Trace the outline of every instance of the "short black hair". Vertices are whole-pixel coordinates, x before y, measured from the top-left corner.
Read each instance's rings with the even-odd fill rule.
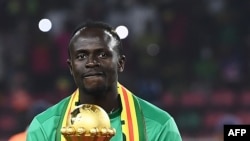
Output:
[[[115,28],[108,24],[104,22],[100,21],[88,21],[86,22],[85,22],[77,26],[73,32],[70,39],[70,43],[68,44],[71,44],[71,41],[72,39],[78,31],[84,28],[98,28],[103,29],[109,32],[112,36],[113,37],[118,41],[117,50],[118,48],[118,53],[121,55],[123,51],[122,46],[121,40],[119,36],[115,30]]]

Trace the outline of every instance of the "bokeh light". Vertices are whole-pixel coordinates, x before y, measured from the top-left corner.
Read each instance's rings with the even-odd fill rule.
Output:
[[[125,39],[128,35],[129,31],[128,33],[128,28],[125,26],[121,25],[117,27],[116,30],[117,33],[121,39]]]
[[[159,46],[156,44],[149,44],[147,47],[147,53],[151,56],[157,56],[160,50]]]
[[[47,32],[51,30],[52,26],[52,22],[48,19],[41,19],[39,22],[38,26],[40,31],[45,32]]]

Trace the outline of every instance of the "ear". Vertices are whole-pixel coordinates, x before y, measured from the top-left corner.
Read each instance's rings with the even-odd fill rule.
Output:
[[[73,75],[72,70],[72,63],[70,59],[67,59],[67,63],[70,71],[70,74]]]
[[[126,58],[125,55],[121,55],[119,58],[118,63],[118,72],[123,72],[125,65]]]

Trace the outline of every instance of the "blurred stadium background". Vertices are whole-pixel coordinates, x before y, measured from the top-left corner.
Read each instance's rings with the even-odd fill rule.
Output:
[[[0,140],[6,140],[10,136],[25,129],[30,121],[28,117],[31,108],[40,101],[47,102],[53,104],[57,102],[62,98],[69,95],[76,88],[70,75],[65,61],[67,57],[67,47],[70,35],[77,25],[87,20],[95,20],[108,22],[115,27],[122,25],[126,26],[128,30],[128,36],[122,40],[127,59],[126,70],[120,77],[120,81],[137,95],[157,105],[172,114],[178,125],[184,141],[218,141],[222,139],[223,124],[250,124],[250,19],[250,0],[141,0],[67,0],[0,0],[0,107]],[[51,21],[51,29],[43,32],[38,28],[40,20],[45,18]]]

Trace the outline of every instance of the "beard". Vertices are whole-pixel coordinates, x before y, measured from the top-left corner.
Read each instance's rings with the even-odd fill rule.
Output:
[[[97,85],[94,87],[88,87],[87,85],[83,85],[82,90],[83,90],[85,94],[93,96],[97,98],[101,98],[104,97],[105,93],[108,91],[108,87],[105,85]]]
[[[109,91],[112,91],[113,86],[116,85],[115,78],[114,80],[112,79],[107,78],[104,76],[97,77],[99,76],[95,77],[91,77],[85,78],[86,77],[81,78],[76,81],[78,85],[79,89],[81,89],[84,94],[94,97],[97,99],[106,97],[107,93],[109,93]]]

